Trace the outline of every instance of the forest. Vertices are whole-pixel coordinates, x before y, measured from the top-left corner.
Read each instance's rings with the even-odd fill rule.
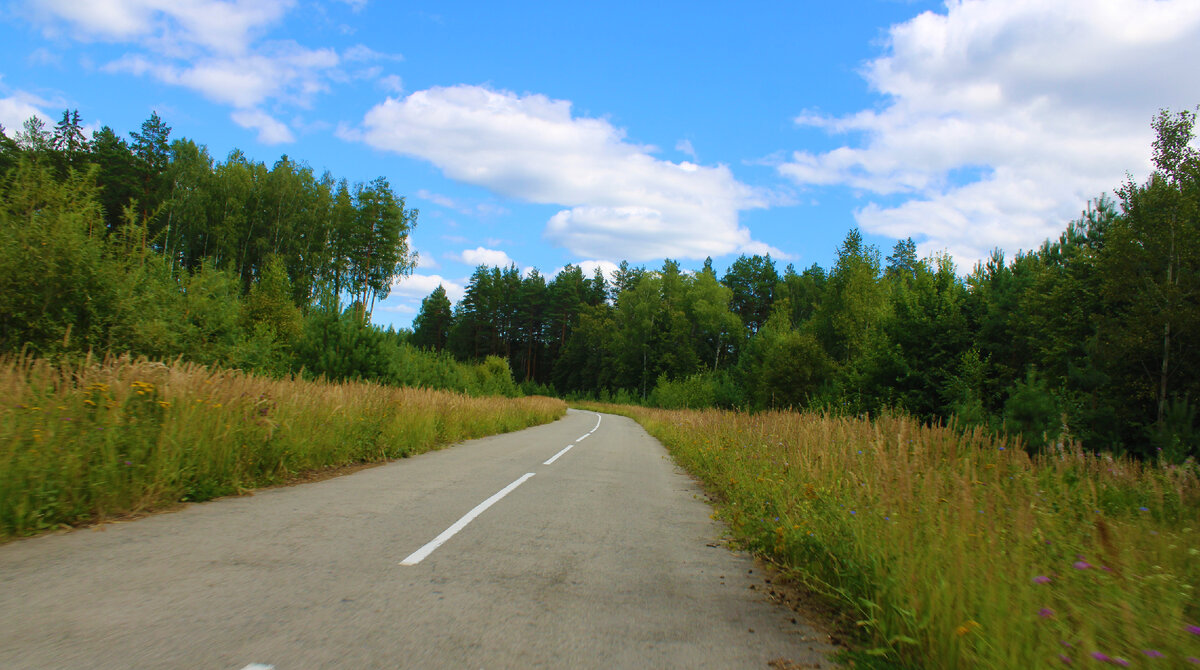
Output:
[[[384,178],[354,185],[283,157],[269,167],[235,150],[222,162],[214,161],[205,147],[187,139],[171,139],[171,128],[155,113],[125,139],[106,125],[86,138],[78,112],[67,111],[52,129],[34,116],[11,136],[0,126],[0,315],[0,352],[20,352],[53,359],[125,353],[157,360],[178,360],[277,376],[288,374],[462,391],[477,395],[514,395],[518,393],[505,361],[492,357],[469,363],[407,345],[407,335],[370,325],[370,309],[415,262],[407,237],[419,216]]]
[[[1152,122],[1154,172],[1145,183],[1126,182],[1115,187],[1116,199],[1099,197],[1055,239],[1009,258],[1000,250],[965,274],[945,255],[919,259],[913,239],[899,240],[886,256],[852,229],[837,250],[833,267],[779,268],[769,256],[741,256],[719,278],[710,259],[695,272],[668,258],[658,270],[622,264],[611,282],[569,265],[549,281],[535,271],[523,277],[516,267],[476,269],[459,304],[451,306],[442,289],[427,297],[414,324],[413,343],[469,361],[488,354],[507,358],[517,377],[572,396],[669,408],[804,409],[854,415],[901,411],[928,421],[949,421],[1020,434],[1032,451],[1073,438],[1089,449],[1178,462],[1200,455],[1195,419],[1200,387],[1200,352],[1195,345],[1200,316],[1200,222],[1197,217],[1200,164],[1193,146],[1195,114],[1162,112]]]
[[[15,132],[0,132],[0,350],[69,357],[89,352],[118,352],[251,370],[513,395],[523,392],[674,408],[805,409],[850,416],[908,413],[921,420],[987,428],[1021,436],[1031,452],[1076,440],[1087,449],[1179,463],[1200,454],[1196,417],[1200,364],[1197,348],[1200,161],[1193,147],[1195,114],[1164,111],[1152,120],[1154,173],[1146,180],[1115,185],[1115,198],[1099,197],[1055,239],[1010,257],[998,250],[968,273],[945,255],[919,258],[913,239],[901,240],[886,254],[850,230],[830,267],[780,268],[769,256],[741,256],[719,277],[710,259],[693,271],[668,258],[656,269],[623,264],[611,279],[570,265],[552,277],[511,267],[477,267],[457,305],[439,288],[425,299],[411,331],[384,330],[370,324],[371,309],[415,263],[407,238],[419,216],[384,178],[353,185],[283,156],[270,167],[235,150],[221,163],[193,140],[170,138],[171,129],[155,114],[126,139],[107,126],[86,137],[78,113],[67,111],[52,129],[33,117]]]

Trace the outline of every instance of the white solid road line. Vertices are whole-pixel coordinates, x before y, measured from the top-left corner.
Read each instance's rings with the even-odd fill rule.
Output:
[[[576,444],[572,444],[567,446],[561,450],[549,459],[543,462],[543,465],[550,465],[554,463],[557,459],[563,455],[572,448]]]
[[[460,531],[479,515],[527,480],[535,475],[535,473],[527,473],[475,507],[431,541],[401,561],[400,566],[413,566],[418,564],[441,545]]]
[[[527,473],[478,505],[431,541],[398,563],[403,566],[414,566],[418,564],[444,543],[464,528],[484,511],[534,475],[536,473]],[[597,413],[597,423],[589,432],[577,439],[575,443],[567,446],[543,463],[543,465],[550,465],[580,442],[589,437],[599,428],[603,417]]]

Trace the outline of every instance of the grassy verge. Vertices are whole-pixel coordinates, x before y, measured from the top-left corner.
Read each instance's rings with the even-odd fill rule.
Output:
[[[780,412],[751,415],[717,411],[668,411],[631,407],[590,407],[631,416],[668,447],[676,461],[702,480],[718,500],[717,511],[743,544],[782,565],[806,583],[837,598],[856,618],[875,647],[866,652],[912,668],[1014,668],[1127,666],[1153,668],[1200,667],[1200,611],[1195,588],[1200,585],[1200,486],[1195,463],[1179,468],[1089,455],[1068,448],[1031,459],[1023,450],[990,435],[922,425],[906,417],[886,416],[872,420]]]
[[[565,403],[547,398],[472,398],[457,393],[384,387],[372,384],[276,380],[182,363],[171,365],[124,358],[62,366],[26,357],[0,357],[0,540],[50,529],[169,506],[181,501],[198,501],[286,481],[302,473],[318,469],[407,456],[466,439],[515,430],[557,419],[565,413]]]

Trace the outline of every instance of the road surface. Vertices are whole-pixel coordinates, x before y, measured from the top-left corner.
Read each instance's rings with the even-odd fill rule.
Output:
[[[672,464],[662,446],[626,418],[573,410],[556,423],[480,440],[328,480],[194,505],[141,519],[13,542],[0,547],[0,668],[298,669],[317,668],[765,668],[778,658],[795,664],[775,667],[829,667],[827,637],[793,620],[794,614],[765,599],[754,563],[718,544],[722,531],[693,481]]]

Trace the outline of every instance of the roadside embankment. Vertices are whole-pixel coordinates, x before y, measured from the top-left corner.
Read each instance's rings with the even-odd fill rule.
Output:
[[[1188,668],[1200,658],[1200,480],[1195,462],[1177,466],[1087,454],[1068,446],[1032,457],[1019,446],[987,433],[924,425],[908,417],[887,415],[872,419],[786,412],[664,411],[636,407],[588,405],[592,409],[631,416],[668,447],[676,462],[701,480],[716,501],[716,515],[729,523],[735,540],[786,569],[796,579],[840,601],[871,641],[859,655],[919,668],[1034,668],[1081,664]]]
[[[451,392],[389,387],[368,383],[279,380],[185,363],[167,364],[124,358],[59,365],[28,357],[0,357],[0,540],[70,525],[78,525],[283,483],[325,469],[408,456],[465,440],[550,422],[565,414],[566,404],[550,398],[474,398]]]

